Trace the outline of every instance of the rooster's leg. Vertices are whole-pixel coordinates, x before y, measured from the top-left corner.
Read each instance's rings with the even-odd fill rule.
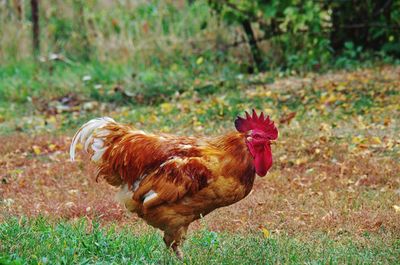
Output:
[[[173,250],[179,259],[183,259],[183,254],[180,248],[181,245],[186,238],[187,228],[188,230],[188,225],[186,226],[181,227],[178,229],[170,230],[166,230],[164,233],[164,240],[165,244]]]

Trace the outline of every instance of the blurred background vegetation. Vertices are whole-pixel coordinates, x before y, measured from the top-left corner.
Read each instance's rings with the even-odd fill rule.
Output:
[[[16,102],[25,102],[36,98],[58,96],[75,91],[79,91],[94,99],[148,103],[160,102],[188,89],[200,90],[204,93],[212,93],[215,89],[234,87],[238,76],[266,71],[285,73],[319,72],[334,68],[354,68],[361,64],[386,63],[397,63],[400,55],[400,0],[328,0],[324,1],[298,0],[207,0],[186,1],[97,0],[56,0],[52,1],[24,0],[1,0],[0,8],[0,98]]]

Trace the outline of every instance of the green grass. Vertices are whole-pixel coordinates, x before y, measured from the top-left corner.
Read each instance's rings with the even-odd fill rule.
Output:
[[[1,264],[7,264],[101,264],[150,264],[181,263],[165,247],[160,234],[153,229],[140,234],[133,233],[129,226],[116,229],[116,225],[101,227],[95,222],[92,231],[87,232],[87,223],[83,220],[73,222],[61,221],[56,224],[39,217],[31,220],[13,218],[0,224],[0,239],[2,243],[0,247]],[[310,241],[283,235],[273,235],[268,238],[264,238],[256,230],[244,235],[212,232],[206,229],[202,229],[191,234],[184,246],[185,258],[183,263],[190,264],[297,264],[303,263],[310,264],[393,264],[399,261],[400,255],[400,241],[386,242],[371,236],[362,241],[357,243],[348,238],[332,240],[325,235],[321,235]]]
[[[84,97],[105,102],[134,103],[158,103],[169,98],[177,92],[181,93],[194,86],[202,94],[209,94],[216,90],[215,85],[225,81],[224,87],[229,86],[229,81],[233,79],[238,72],[234,65],[227,66],[214,64],[206,55],[193,56],[179,60],[169,65],[154,64],[149,67],[144,64],[122,64],[93,61],[85,63],[75,62],[49,61],[38,63],[28,60],[0,65],[0,102],[14,102],[20,104],[26,103],[39,98],[44,98],[48,100],[52,98],[63,96],[69,93],[78,93]],[[201,57],[203,61],[199,64],[195,61]],[[137,95],[143,99],[138,100]],[[126,93],[132,97],[126,97]]]

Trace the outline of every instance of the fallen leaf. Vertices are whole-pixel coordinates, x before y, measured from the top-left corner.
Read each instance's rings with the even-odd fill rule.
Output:
[[[67,208],[71,208],[75,206],[75,203],[70,201],[71,202],[66,202],[65,205]]]
[[[41,150],[39,146],[36,145],[32,146],[32,148],[33,152],[37,155],[40,155],[41,154]]]
[[[203,63],[204,62],[204,58],[203,57],[199,57],[196,61],[196,64],[199,65]]]
[[[363,140],[362,136],[354,136],[352,139],[352,143],[354,144],[358,144],[362,142]]]
[[[165,114],[170,113],[173,109],[173,105],[169,103],[163,103],[159,106],[161,107],[161,111]]]
[[[296,116],[296,112],[292,112],[290,113],[282,116],[279,121],[282,124],[290,124],[291,120]]]
[[[56,145],[54,144],[49,144],[49,146],[48,147],[50,151],[54,151],[56,149]]]
[[[371,140],[372,144],[377,144],[377,145],[382,143],[382,142],[379,137],[372,137]]]
[[[269,238],[270,236],[270,231],[267,229],[263,227],[261,229],[263,233],[264,238]]]

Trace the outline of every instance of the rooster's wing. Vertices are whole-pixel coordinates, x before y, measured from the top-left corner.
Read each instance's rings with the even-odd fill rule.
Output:
[[[160,165],[161,166],[152,173],[144,177],[139,183],[135,183],[134,188],[135,190],[133,196],[134,200],[143,202],[143,207],[147,208],[155,206],[165,202],[172,203],[182,198],[188,194],[193,194],[206,187],[212,178],[212,174],[205,164],[202,158],[198,157],[189,157],[184,158],[178,157],[172,157]]]

